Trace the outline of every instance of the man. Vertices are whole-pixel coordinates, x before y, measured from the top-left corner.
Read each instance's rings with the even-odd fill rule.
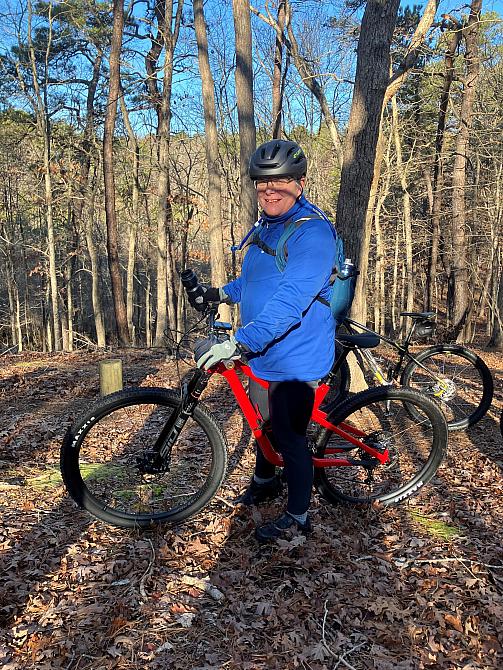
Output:
[[[336,253],[336,233],[326,216],[306,199],[303,193],[307,169],[307,160],[301,148],[294,141],[272,140],[261,145],[250,158],[249,174],[255,184],[261,213],[260,225],[249,241],[240,276],[220,289],[208,288],[204,298],[208,300],[221,300],[240,304],[242,325],[230,339],[223,343],[208,343],[196,350],[197,366],[207,368],[222,360],[240,357],[247,358],[254,375],[269,382],[268,391],[251,380],[249,392],[252,403],[258,406],[264,420],[270,418],[275,448],[283,455],[288,494],[286,510],[276,519],[256,528],[256,536],[259,541],[269,541],[286,536],[291,528],[306,533],[312,529],[308,513],[313,481],[312,455],[308,447],[306,433],[314,402],[315,389],[320,379],[330,371],[334,357],[334,321],[330,308],[317,298],[329,299],[331,275]],[[246,505],[253,505],[275,498],[281,493],[282,483],[274,468],[257,448],[255,472],[248,488],[239,500]],[[283,269],[279,270],[275,252],[280,238],[290,224],[296,224],[285,245]]]

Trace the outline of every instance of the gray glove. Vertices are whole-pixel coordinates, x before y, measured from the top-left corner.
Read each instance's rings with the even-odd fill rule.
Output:
[[[223,341],[216,341],[210,338],[196,342],[194,349],[194,355],[197,367],[207,370],[220,361],[233,360],[244,358],[246,354],[247,348],[239,343],[232,335],[230,338]]]

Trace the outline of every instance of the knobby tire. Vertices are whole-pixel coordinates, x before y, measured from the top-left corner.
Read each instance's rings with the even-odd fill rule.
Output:
[[[491,373],[482,359],[470,350],[459,345],[439,345],[428,348],[415,356],[416,360],[429,368],[435,373],[446,378],[450,386],[445,397],[441,397],[441,393],[428,373],[412,360],[407,365],[402,373],[401,384],[425,393],[437,400],[446,417],[449,431],[463,430],[475,424],[484,416],[491,405],[494,387]],[[414,406],[409,409],[414,414]]]
[[[160,523],[174,524],[184,521],[203,509],[211,500],[221,485],[226,471],[227,453],[225,437],[213,416],[199,403],[173,446],[170,469],[165,473],[146,474],[138,467],[138,463],[152,446],[171,413],[180,406],[179,392],[160,388],[140,388],[121,391],[108,396],[98,402],[67,431],[61,450],[61,472],[68,491],[77,504],[99,519],[116,526],[128,528],[138,527],[143,528]]]
[[[331,504],[344,503],[364,504],[379,502],[386,505],[401,502],[416,494],[435,474],[446,452],[448,435],[445,418],[433,400],[411,389],[388,387],[379,387],[357,393],[334,410],[328,419],[334,424],[346,423],[364,431],[371,444],[377,444],[383,450],[388,448],[390,460],[382,465],[375,459],[369,458],[365,451],[354,446],[328,429],[321,429],[316,442],[316,454],[321,457],[329,456],[328,450],[343,450],[340,454],[351,460],[352,466],[320,468],[315,468],[315,487]],[[410,415],[409,406],[415,407],[416,417]]]

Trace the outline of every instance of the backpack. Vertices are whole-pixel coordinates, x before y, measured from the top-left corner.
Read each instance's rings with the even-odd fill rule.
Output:
[[[320,214],[313,214],[285,224],[285,230],[279,239],[275,249],[273,249],[260,239],[261,225],[254,231],[249,244],[254,244],[266,253],[275,257],[276,266],[281,273],[285,270],[288,258],[287,241],[302,223],[309,220],[322,218],[330,224],[336,240],[336,250],[333,269],[329,281],[332,289],[329,301],[317,294],[315,299],[330,308],[337,326],[341,324],[348,314],[353,300],[358,272],[354,266],[350,266],[351,270],[347,274],[341,271],[345,265],[345,258],[343,241],[335,232],[332,224],[320,211]]]

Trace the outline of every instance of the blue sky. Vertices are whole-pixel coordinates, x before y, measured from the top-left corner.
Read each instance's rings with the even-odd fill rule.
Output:
[[[202,101],[197,76],[187,72],[179,76],[175,76],[174,87],[174,116],[172,126],[173,131],[192,128],[199,128],[201,124],[201,111],[197,109]],[[225,30],[232,32],[231,0],[206,0],[205,6],[207,18],[211,30],[219,31],[225,24]],[[0,0],[0,52],[8,49],[15,39],[15,32],[6,17],[2,19],[1,14],[8,15],[12,12],[18,13],[21,2],[17,0]],[[460,12],[466,13],[470,0],[441,0],[437,16],[449,11],[459,15]],[[343,0],[328,0],[321,2],[317,0],[312,3],[313,11],[321,7],[325,15],[338,15]],[[503,20],[503,0],[483,0],[483,12],[496,12]],[[255,83],[257,94],[257,103],[265,97],[269,98],[269,82],[266,78],[258,77]],[[136,63],[131,62],[131,72],[135,78],[143,71],[143,62]],[[141,126],[149,122],[147,118],[135,118],[135,125]],[[261,10],[265,0],[254,0],[254,4]],[[192,4],[191,0],[185,0],[185,6],[189,13]],[[341,102],[341,114],[347,106],[349,99]],[[183,49],[184,53],[194,52],[193,45]],[[232,43],[227,43],[228,55],[232,56]],[[402,6],[415,5],[414,0],[407,2],[402,1]],[[145,5],[141,4],[137,11],[143,15]],[[197,63],[193,58],[192,71],[197,71]],[[232,77],[225,82],[232,87]],[[256,113],[260,116],[260,105],[257,105]],[[302,118],[291,120],[303,124]],[[272,35],[271,29],[267,27],[267,31]],[[224,75],[215,72],[216,77]],[[345,89],[341,88],[343,98]],[[129,4],[129,0],[125,0],[125,5]],[[415,1],[424,6],[424,2]],[[227,17],[222,20],[222,13]],[[338,56],[337,50],[333,53]],[[269,106],[268,99],[265,105]],[[305,6],[310,6],[308,1]]]

